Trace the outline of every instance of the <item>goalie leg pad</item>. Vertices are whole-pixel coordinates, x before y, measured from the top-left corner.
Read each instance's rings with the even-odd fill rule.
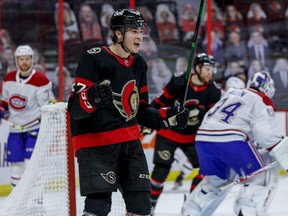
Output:
[[[194,192],[190,193],[183,206],[181,211],[181,215],[184,216],[203,216],[212,215],[213,213],[217,208],[229,192],[230,191],[229,189],[221,192],[218,188],[227,182],[227,181],[220,178],[216,176],[205,176],[203,179],[193,191]]]
[[[270,152],[271,155],[275,157],[275,158],[286,172],[288,172],[288,137],[286,137],[280,141]]]
[[[11,177],[11,183],[14,188],[18,183],[20,180],[25,170],[25,166],[24,162],[12,162],[10,163]]]
[[[237,216],[240,212],[241,211],[243,215],[252,216],[264,216],[268,215],[267,212],[276,193],[279,179],[278,172],[278,168],[276,167],[272,169],[265,172],[254,177],[248,182],[242,186],[237,197],[236,198],[234,204],[234,211]],[[265,162],[271,163],[273,160],[271,156],[267,158],[266,157]]]

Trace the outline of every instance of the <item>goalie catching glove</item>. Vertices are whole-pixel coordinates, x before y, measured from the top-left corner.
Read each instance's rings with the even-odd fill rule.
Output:
[[[159,109],[159,115],[161,119],[161,124],[162,128],[167,129],[173,127],[181,129],[184,129],[187,125],[189,113],[189,110],[183,107],[179,106],[174,106],[176,107],[164,107]]]
[[[97,108],[110,107],[114,106],[113,105],[113,95],[112,90],[110,86],[110,81],[108,80],[104,80],[99,84],[95,84],[88,89],[88,91],[87,91],[90,104],[91,104]]]

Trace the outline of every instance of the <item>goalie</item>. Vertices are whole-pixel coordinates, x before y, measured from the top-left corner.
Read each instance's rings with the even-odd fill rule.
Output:
[[[275,92],[274,83],[268,72],[257,72],[248,83],[248,89],[231,89],[227,93],[205,116],[196,136],[196,147],[199,159],[201,173],[205,176],[203,180],[189,196],[182,208],[182,216],[203,216],[212,215],[230,190],[225,190],[221,191],[220,187],[232,181],[234,177],[231,169],[240,176],[244,175],[248,175],[258,170],[265,165],[264,162],[269,163],[275,159],[286,171],[288,168],[288,137],[284,138],[279,132],[271,99]],[[234,208],[236,216],[265,216],[276,190],[278,180],[277,175],[278,168],[265,173],[260,174],[244,184],[234,204]],[[270,154],[265,156],[259,154],[256,148],[250,140],[254,140],[262,146]]]

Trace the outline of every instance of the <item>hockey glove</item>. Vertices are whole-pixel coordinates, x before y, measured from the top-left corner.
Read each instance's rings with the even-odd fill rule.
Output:
[[[4,119],[5,113],[5,109],[4,108],[0,106],[0,123],[3,117]]]
[[[110,82],[111,81],[105,80],[99,84],[95,84],[89,88],[87,92],[88,94],[89,102],[94,106],[97,108],[109,107],[113,106],[113,95],[111,87],[109,86]]]
[[[181,129],[184,129],[187,125],[189,113],[189,110],[183,107],[179,106],[174,106],[176,107],[164,107],[159,109],[159,115],[161,119],[161,124],[162,128],[167,129],[173,127]]]
[[[193,105],[195,106],[187,106],[187,107],[189,110],[189,116],[188,125],[193,126],[199,124],[202,120],[205,114],[206,110],[206,108],[202,105],[195,105],[197,106]]]

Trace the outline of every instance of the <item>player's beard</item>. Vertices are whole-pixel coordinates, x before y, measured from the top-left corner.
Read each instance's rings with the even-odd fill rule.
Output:
[[[31,65],[30,66],[26,64],[23,65],[19,67],[19,68],[21,72],[21,75],[27,77],[25,76],[29,76],[32,70]]]

